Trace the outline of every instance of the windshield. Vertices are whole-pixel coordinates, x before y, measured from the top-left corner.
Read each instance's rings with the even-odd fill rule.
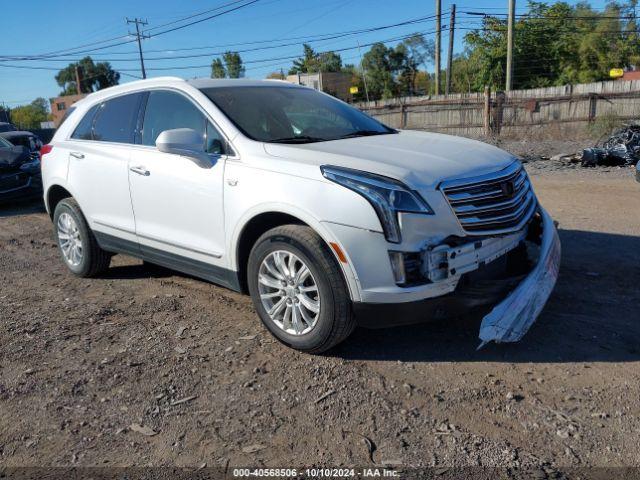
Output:
[[[14,145],[2,137],[0,137],[0,148],[12,148],[13,146]]]
[[[203,93],[248,137],[258,141],[278,143],[308,143],[360,136],[388,134],[396,132],[358,110],[334,98],[311,89],[276,86],[258,86],[256,87],[218,87],[202,89]]]

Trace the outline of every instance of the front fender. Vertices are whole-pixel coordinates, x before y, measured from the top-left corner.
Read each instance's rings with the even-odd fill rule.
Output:
[[[349,289],[350,297],[353,301],[360,301],[359,287],[355,273],[350,262],[348,253],[340,241],[328,227],[326,223],[322,222],[308,211],[302,208],[289,204],[274,202],[268,202],[253,207],[242,214],[228,239],[227,251],[235,253],[230,256],[231,269],[238,271],[240,267],[238,263],[239,254],[238,247],[243,232],[251,220],[262,214],[269,213],[278,213],[292,216],[304,223],[314,230],[324,241],[328,245],[335,243],[341,248],[347,258],[347,263],[340,261],[333,248],[330,248],[341,268]]]

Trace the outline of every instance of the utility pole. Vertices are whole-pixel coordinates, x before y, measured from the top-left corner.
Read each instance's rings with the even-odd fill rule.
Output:
[[[80,73],[80,69],[79,65],[76,65],[75,68],[75,73],[77,90],[77,94],[81,94],[82,92],[81,79]]]
[[[448,56],[447,60],[446,83],[446,87],[445,92],[448,96],[450,94],[452,78],[452,60],[454,44],[455,23],[456,9],[456,5],[452,4],[450,13],[449,34]]]
[[[363,71],[363,81],[365,89],[365,93],[367,101],[367,102],[371,101],[369,100],[369,96],[366,78],[367,73],[365,68],[363,62],[360,46],[359,42],[357,39],[358,51],[360,58],[360,65]]]
[[[130,35],[136,35],[139,49],[140,62],[142,77],[144,79],[146,79],[146,74],[141,44],[141,38],[149,38],[151,37],[140,32],[140,25],[146,26],[149,23],[140,19],[136,18],[133,20],[129,20],[127,17],[126,22],[128,24],[132,24],[133,22],[136,26],[136,34],[130,32]]]
[[[435,51],[435,94],[438,95],[440,94],[440,77],[441,55],[441,0],[436,0],[436,28]]]
[[[514,35],[515,0],[509,0],[508,19],[507,42],[507,55],[506,78],[506,86],[505,90],[508,91],[512,90],[513,82],[513,57]]]

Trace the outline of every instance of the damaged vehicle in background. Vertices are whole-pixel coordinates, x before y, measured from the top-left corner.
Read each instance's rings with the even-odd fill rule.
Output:
[[[35,160],[40,158],[40,150],[43,145],[43,143],[39,137],[32,132],[15,130],[16,131],[11,131],[0,133],[0,136],[15,146],[24,146],[29,152],[31,157]]]
[[[45,201],[64,263],[76,276],[93,277],[108,268],[112,254],[125,253],[250,294],[263,324],[280,341],[296,349],[315,353],[325,351],[348,337],[356,325],[379,327],[441,319],[482,307],[487,313],[480,326],[480,341],[510,342],[520,340],[543,308],[556,282],[560,259],[560,242],[552,219],[539,204],[522,164],[508,152],[476,141],[441,134],[394,130],[331,96],[306,87],[274,81],[156,78],[105,89],[82,98],[42,152]]]
[[[10,142],[0,135],[0,205],[10,201],[23,200],[40,197],[42,194],[42,184],[40,166],[40,157],[38,151],[34,152],[22,145],[14,145]]]
[[[606,140],[601,145],[583,150],[581,161],[582,166],[587,167],[593,167],[601,165],[608,166],[630,166],[637,165],[640,158],[640,125],[636,124],[629,124],[617,130]]]

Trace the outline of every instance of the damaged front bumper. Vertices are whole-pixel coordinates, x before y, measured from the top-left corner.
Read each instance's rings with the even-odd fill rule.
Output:
[[[482,344],[492,341],[501,342],[513,342],[520,339],[537,318],[554,287],[558,274],[560,259],[560,244],[554,222],[540,206],[537,217],[526,230],[509,235],[484,239],[454,247],[442,246],[424,252],[422,274],[436,284],[456,280],[457,286],[453,292],[416,301],[396,303],[376,303],[354,302],[353,306],[358,324],[370,328],[381,328],[449,318],[466,314],[472,311],[490,312],[483,319],[480,331]],[[525,244],[528,236],[536,237],[537,257],[532,264],[525,251],[524,255],[526,262],[521,261]],[[505,268],[510,262],[517,264],[518,273],[505,274]],[[531,235],[531,228],[535,229],[536,234]],[[526,263],[522,269],[519,263]]]
[[[547,301],[555,285],[558,276],[561,257],[561,246],[556,227],[548,213],[540,207],[539,212],[542,219],[542,237],[538,262],[520,284],[482,320],[479,336],[481,343],[479,348],[492,341],[499,342],[515,342],[521,339],[538,317]]]

